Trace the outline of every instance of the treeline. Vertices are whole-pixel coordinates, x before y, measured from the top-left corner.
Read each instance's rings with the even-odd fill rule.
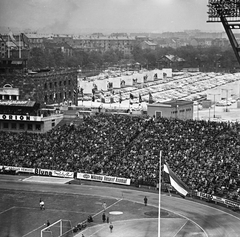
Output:
[[[176,49],[170,48],[162,48],[158,47],[156,50],[142,49],[138,46],[134,46],[131,56],[126,57],[120,50],[110,50],[103,53],[96,51],[87,52],[81,51],[73,52],[73,57],[66,56],[58,49],[54,49],[49,52],[39,48],[33,48],[30,52],[30,56],[28,62],[28,68],[36,69],[37,68],[50,68],[75,67],[93,69],[101,69],[116,65],[123,66],[129,64],[140,63],[143,67],[151,69],[164,67],[162,60],[163,56],[170,54],[186,60],[180,63],[182,64],[174,63],[174,67],[198,67],[203,71],[228,70],[233,70],[239,67],[238,63],[231,47],[224,49],[219,47],[197,48],[190,46],[181,47]]]

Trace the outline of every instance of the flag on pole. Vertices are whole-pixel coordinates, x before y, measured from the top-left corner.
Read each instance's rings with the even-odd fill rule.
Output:
[[[95,100],[95,89],[93,87],[92,92],[92,102],[96,101]]]
[[[110,103],[114,103],[114,99],[113,96],[115,92],[114,91],[113,89],[112,92],[110,96]]]
[[[139,95],[139,103],[142,103],[142,98],[140,92]]]
[[[100,93],[101,103],[105,103],[105,98],[103,90],[102,89]]]
[[[164,164],[164,168],[163,170],[165,173],[165,177],[166,175],[168,179],[169,178],[171,186],[178,192],[185,197],[188,193],[189,191],[187,190],[189,190],[186,184],[182,181],[177,176],[170,168],[167,164]]]
[[[134,104],[133,103],[133,101],[134,97],[133,94],[130,93],[130,105]]]
[[[121,105],[122,99],[122,94],[120,90],[119,95],[119,102]]]
[[[149,93],[149,104],[153,103],[153,97],[150,91]]]

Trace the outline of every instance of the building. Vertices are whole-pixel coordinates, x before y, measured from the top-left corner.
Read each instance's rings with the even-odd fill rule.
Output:
[[[28,38],[29,47],[30,49],[35,48],[39,48],[43,49],[44,47],[44,41],[47,39],[52,39],[53,37],[53,35],[49,34],[38,34],[34,33],[36,34],[26,34],[27,40]]]
[[[146,49],[155,50],[157,46],[158,45],[153,42],[149,41],[144,41],[140,43],[142,49]]]
[[[9,84],[14,88],[19,88],[19,99],[24,101],[27,100],[35,101],[42,106],[48,104],[60,104],[62,103],[77,104],[77,70],[62,70],[55,72],[56,71],[45,72],[33,74],[25,75],[27,74],[0,74],[0,87],[4,87],[4,85]]]
[[[18,35],[14,35],[9,33],[10,34],[4,35],[0,35],[0,72],[3,73],[7,73],[15,71],[22,71],[26,68],[27,62],[29,55],[29,51],[28,42],[26,36],[22,33]]]
[[[64,42],[55,42],[52,40],[45,40],[43,43],[44,50],[49,53],[51,53],[55,50],[59,51],[59,52],[63,53],[64,56],[68,57],[72,57],[73,55],[73,50],[72,48],[68,43]]]
[[[72,49],[81,50],[87,52],[89,52],[95,50],[101,52],[105,52],[109,50],[118,50],[122,52],[125,56],[127,55],[131,55],[135,42],[135,38],[131,37],[117,36],[118,37],[104,36],[86,36],[82,37],[74,38],[72,44],[69,44],[74,48]]]
[[[184,59],[179,57],[175,55],[165,55],[158,60],[158,65],[162,67],[162,68],[166,67],[165,68],[181,69],[183,66],[185,61]]]
[[[9,84],[4,85],[1,89],[0,87],[0,100],[10,100],[14,101],[15,100],[19,100],[19,89],[17,88],[11,88],[13,87]]]
[[[192,101],[180,100],[171,100],[171,101],[160,103],[152,104],[148,104],[147,107],[147,114],[152,117],[159,117],[170,118],[186,120],[189,119],[193,119],[193,103]]]
[[[48,131],[55,127],[63,118],[63,114],[59,113],[55,110],[41,110],[40,105],[34,101],[28,101],[14,100],[16,101],[8,100],[0,100],[0,131],[24,132],[43,133]]]

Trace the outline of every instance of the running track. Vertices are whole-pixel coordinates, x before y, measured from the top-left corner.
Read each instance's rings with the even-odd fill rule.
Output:
[[[206,233],[209,237],[240,237],[240,214],[224,208],[217,208],[218,206],[213,205],[211,206],[185,199],[175,197],[171,197],[162,195],[161,200],[161,208],[165,209],[185,217],[194,222],[202,228],[203,228]],[[143,203],[143,198],[146,194],[146,192],[127,189],[103,187],[83,185],[65,185],[47,184],[31,183],[23,182],[19,180],[15,180],[17,176],[0,176],[0,187],[4,189],[8,189],[32,191],[67,193],[93,195],[105,197],[122,198],[132,201]],[[147,193],[149,206],[150,205],[158,206],[159,201],[157,193]]]

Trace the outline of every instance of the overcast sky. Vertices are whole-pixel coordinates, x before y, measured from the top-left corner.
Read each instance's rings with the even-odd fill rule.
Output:
[[[159,32],[159,33],[168,31],[173,32],[196,29],[204,31],[224,31],[221,23],[207,23],[207,6],[208,0],[0,0],[0,26],[10,27],[17,27],[23,29],[29,28],[33,30],[45,31],[47,33],[66,33],[79,34],[87,32],[91,33],[96,32],[110,33],[117,32]]]

